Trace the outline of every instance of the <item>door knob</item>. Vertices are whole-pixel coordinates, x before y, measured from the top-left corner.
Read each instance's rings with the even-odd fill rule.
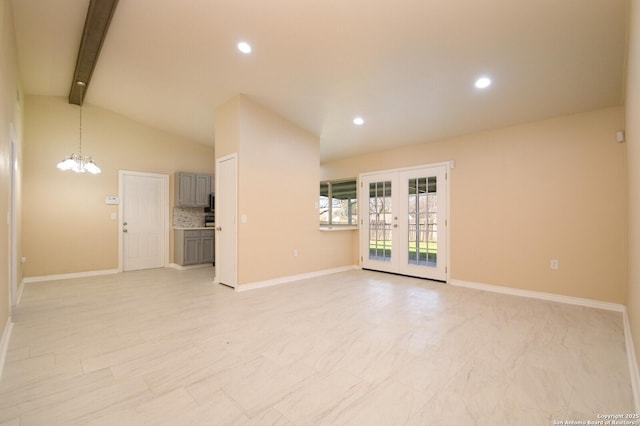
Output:
[[[123,226],[126,226],[128,223],[127,222],[123,222]]]
[[[217,227],[216,228],[217,231],[222,231],[222,227],[219,226]]]
[[[127,229],[123,229],[123,233],[124,231],[125,233],[129,231]]]

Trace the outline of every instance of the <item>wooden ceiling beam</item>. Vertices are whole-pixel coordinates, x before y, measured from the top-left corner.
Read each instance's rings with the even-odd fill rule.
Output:
[[[79,49],[74,73],[69,94],[69,103],[78,105],[82,105],[92,75],[112,18],[119,0],[90,0],[81,41]],[[78,82],[84,82],[85,86],[77,84]]]

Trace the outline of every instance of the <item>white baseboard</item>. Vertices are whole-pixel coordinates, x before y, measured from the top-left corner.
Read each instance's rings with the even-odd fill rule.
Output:
[[[107,270],[102,270],[82,272],[77,273],[59,274],[43,276],[25,277],[23,280],[24,283],[30,283],[48,281],[67,279],[89,277],[106,275],[115,274],[121,272],[117,269],[109,269]]]
[[[358,268],[354,265],[318,271],[296,275],[289,276],[246,284],[238,285],[234,288],[238,292],[246,291],[278,285],[297,281],[307,279],[353,270]]]
[[[640,375],[631,332],[627,309],[625,309],[623,313],[623,317],[625,337],[628,360],[634,399],[635,409],[635,413],[640,413]]]
[[[6,361],[10,338],[13,326],[13,324],[9,316],[5,325],[0,343],[0,380],[2,377],[2,375]]]
[[[188,270],[193,269],[208,268],[212,268],[212,264],[210,263],[204,264],[188,265],[184,266],[173,263],[170,263],[167,267],[179,270]]]
[[[518,296],[569,304],[577,305],[594,308],[621,312],[625,312],[625,306],[620,304],[599,301],[588,299],[574,297],[542,292],[518,289],[506,287],[478,283],[452,279],[448,282],[452,285],[479,290]]]

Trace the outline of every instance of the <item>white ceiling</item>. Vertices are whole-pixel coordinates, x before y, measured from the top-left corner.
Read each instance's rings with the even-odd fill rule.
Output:
[[[622,104],[628,0],[135,0],[120,0],[86,96],[86,102],[118,112],[139,121],[210,145],[214,143],[213,113],[216,107],[240,92],[320,137],[323,161],[398,145],[427,142],[475,131]],[[13,0],[20,67],[26,94],[68,96],[84,21],[89,0]],[[492,77],[494,84],[482,92],[472,85],[481,74]],[[254,50],[248,57],[237,52],[236,43],[241,39],[251,43]],[[367,121],[363,127],[355,126],[351,120],[359,114]]]

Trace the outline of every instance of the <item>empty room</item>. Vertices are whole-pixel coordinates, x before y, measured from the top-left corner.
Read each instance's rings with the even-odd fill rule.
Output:
[[[640,164],[640,0],[342,1],[0,0],[0,206],[8,225],[0,229],[0,359],[0,426],[53,425],[556,425],[575,424],[640,425]]]

